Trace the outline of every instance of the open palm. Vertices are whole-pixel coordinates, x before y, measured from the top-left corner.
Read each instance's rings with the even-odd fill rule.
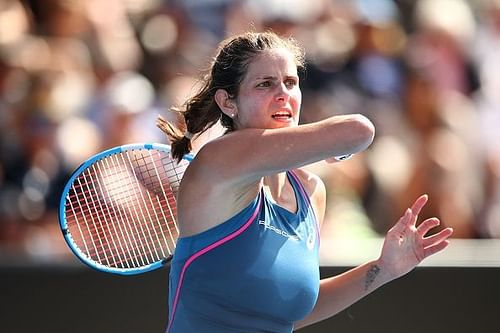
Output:
[[[433,228],[440,224],[439,219],[434,217],[425,220],[417,226],[418,215],[428,200],[428,195],[421,195],[398,221],[388,232],[385,238],[380,259],[386,269],[394,279],[407,273],[417,266],[422,260],[446,248],[449,243],[448,238],[453,232],[452,228],[446,228],[435,234],[426,237],[426,234]]]

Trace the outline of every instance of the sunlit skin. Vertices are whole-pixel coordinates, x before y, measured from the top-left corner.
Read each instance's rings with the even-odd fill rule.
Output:
[[[237,112],[232,113],[236,129],[247,128],[277,128],[298,125],[302,98],[302,93],[299,86],[300,82],[295,61],[292,54],[286,49],[267,50],[249,65],[247,74],[240,87],[239,96],[236,101]],[[339,161],[333,157],[325,160],[329,163],[335,163]]]
[[[233,118],[237,129],[248,128],[260,128],[265,129],[278,128],[298,125],[302,98],[296,64],[291,53],[285,49],[275,49],[264,52],[249,64],[247,73],[240,87],[239,94],[235,102],[237,109]]]
[[[247,206],[264,188],[277,204],[293,212],[297,209],[295,194],[286,177],[286,170],[294,170],[309,197],[319,224],[322,223],[326,207],[326,189],[320,178],[306,170],[303,166],[336,156],[355,154],[364,150],[371,144],[375,131],[372,123],[364,116],[353,114],[332,117],[313,123],[298,125],[302,99],[296,63],[290,51],[283,49],[270,49],[262,52],[248,64],[247,70],[236,96],[231,96],[223,89],[218,89],[215,95],[215,101],[223,113],[232,118],[235,126],[233,131],[206,144],[190,165],[183,178],[178,201],[178,218],[182,237],[197,234],[226,221]],[[427,219],[417,226],[418,215],[428,199],[425,194],[417,199],[386,236],[380,257],[339,275],[321,280],[319,296],[314,310],[304,319],[295,323],[295,328],[306,326],[338,313],[382,285],[411,271],[425,258],[444,249],[453,231],[448,228],[432,236],[426,236],[429,231],[441,223],[437,218]],[[192,209],[192,202],[196,202],[196,209]]]

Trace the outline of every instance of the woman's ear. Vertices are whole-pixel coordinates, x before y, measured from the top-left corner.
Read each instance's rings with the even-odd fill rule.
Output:
[[[236,117],[237,111],[237,107],[233,100],[230,97],[226,90],[222,89],[218,89],[215,94],[215,101],[223,113],[232,118]]]

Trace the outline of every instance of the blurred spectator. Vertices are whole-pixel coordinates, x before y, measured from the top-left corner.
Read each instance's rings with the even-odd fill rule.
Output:
[[[385,233],[405,206],[422,192],[430,193],[431,200],[423,216],[439,215],[445,225],[455,227],[455,237],[500,237],[500,153],[496,125],[500,120],[500,67],[496,61],[500,55],[500,1],[430,0],[407,1],[385,0],[296,0],[292,1],[222,0],[183,1],[171,0],[70,0],[2,0],[0,8],[0,250],[15,251],[48,260],[64,259],[68,254],[57,226],[58,196],[65,181],[73,169],[92,154],[115,145],[141,141],[166,141],[154,124],[156,116],[175,117],[165,111],[169,106],[180,103],[196,90],[197,69],[209,63],[215,44],[228,35],[250,29],[259,30],[270,29],[297,38],[307,50],[308,69],[302,74],[303,103],[302,122],[315,121],[333,114],[362,112],[376,123],[377,136],[370,150],[343,163],[332,165],[320,163],[310,166],[324,178],[329,194],[324,238],[347,237],[373,237]],[[221,132],[215,128],[194,144],[198,147]]]
[[[500,124],[500,65],[497,60],[500,55],[500,1],[496,0],[481,1],[478,10],[479,21],[478,30],[473,47],[473,59],[478,69],[481,88],[474,96],[478,110],[479,122],[478,131],[481,135],[478,150],[485,156],[483,190],[485,201],[479,220],[481,236],[500,238],[500,151],[498,144],[500,137],[497,124]]]

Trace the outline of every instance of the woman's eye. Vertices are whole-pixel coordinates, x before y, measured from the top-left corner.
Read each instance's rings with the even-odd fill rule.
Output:
[[[298,83],[295,80],[291,79],[290,80],[286,80],[285,83],[288,87],[293,87]]]
[[[261,87],[267,87],[271,86],[271,82],[269,81],[265,81],[260,83],[256,86]]]

